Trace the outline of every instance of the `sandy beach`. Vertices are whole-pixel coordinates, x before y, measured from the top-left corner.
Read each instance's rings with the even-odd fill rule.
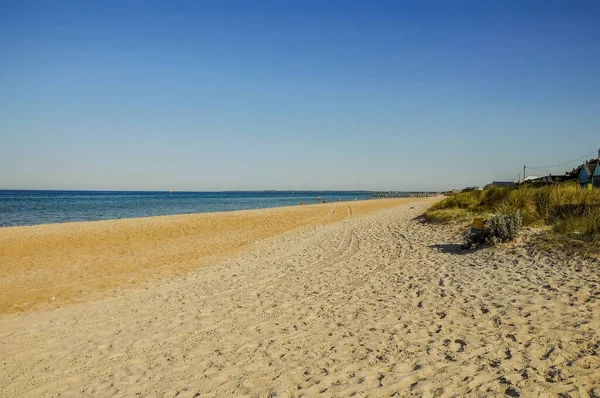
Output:
[[[597,263],[533,250],[521,239],[508,244],[472,252],[459,252],[460,228],[423,224],[417,217],[438,198],[347,202],[251,211],[8,228],[0,229],[0,283],[2,288],[0,308],[0,397],[92,396],[193,397],[249,396],[254,397],[345,396],[538,396],[600,397],[600,276]]]
[[[378,200],[322,204],[232,212],[152,217],[90,222],[82,222],[18,227],[0,228],[0,314],[43,308],[50,304],[56,306],[105,296],[111,290],[139,286],[142,282],[188,271],[207,264],[213,264],[227,255],[248,249],[251,245],[299,228],[309,228],[333,223],[350,217],[409,202],[409,198],[397,200]]]

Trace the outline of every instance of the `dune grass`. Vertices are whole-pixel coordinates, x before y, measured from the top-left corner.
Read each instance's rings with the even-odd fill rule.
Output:
[[[524,186],[516,188],[503,188],[495,187],[482,191],[472,191],[453,194],[430,208],[425,214],[425,218],[431,222],[445,222],[466,220],[477,216],[486,217],[492,214],[511,214],[519,211],[523,220],[523,225],[535,227],[548,226],[546,238],[554,242],[562,242],[579,247],[595,246],[591,250],[600,252],[600,189],[583,189],[576,183],[571,182],[538,187],[530,186]]]

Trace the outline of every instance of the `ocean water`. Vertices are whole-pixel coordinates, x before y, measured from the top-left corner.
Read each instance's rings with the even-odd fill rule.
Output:
[[[329,202],[340,200],[363,200],[372,195],[364,191],[335,191],[323,192],[301,191],[233,192],[150,192],[98,191],[56,191],[0,190],[0,227],[30,225],[79,221],[89,221],[180,214],[229,211],[297,205],[301,202],[307,204],[316,203],[317,195]]]

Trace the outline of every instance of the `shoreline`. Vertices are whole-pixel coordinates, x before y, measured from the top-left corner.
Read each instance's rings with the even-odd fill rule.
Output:
[[[39,207],[29,205],[17,211],[11,210],[11,201],[1,194],[12,191],[0,191],[0,206],[7,200],[8,211],[0,222],[0,228],[68,223],[73,222],[85,222],[180,215],[186,215],[251,210],[258,210],[271,208],[292,207],[302,203],[311,204],[319,204],[314,199],[319,195],[308,191],[274,191],[270,192],[262,191],[193,192],[182,192],[169,195],[169,193],[149,191],[108,191],[104,192],[96,191],[31,191],[33,196],[23,199],[55,201],[57,197],[45,197],[44,193],[60,194],[61,192],[83,194],[83,197],[71,196],[64,198],[71,204],[57,203],[47,203],[43,205],[50,211],[46,212]],[[330,203],[356,201],[357,194],[363,200],[375,199],[370,194],[365,197],[359,191],[328,191],[320,194]],[[114,194],[124,201],[124,207],[117,206],[117,210],[107,203],[103,209],[86,202],[89,193],[97,198],[110,197]],[[132,202],[133,198],[141,197],[151,198],[149,207],[142,206],[143,211],[137,211],[139,204]],[[164,207],[159,206],[154,202],[158,200],[166,200],[165,205],[174,200],[174,204]],[[199,202],[192,205],[186,201],[193,197]],[[251,195],[256,201],[245,202],[248,198],[243,195]],[[55,205],[60,212],[51,211]],[[226,195],[222,197],[216,197],[211,195]],[[38,194],[41,194],[44,199],[39,199]],[[280,196],[266,197],[273,194]],[[155,194],[160,194],[160,198],[156,197]],[[29,191],[14,191],[20,193]],[[264,202],[264,198],[271,201]],[[204,195],[199,198],[195,195]],[[226,196],[231,194],[239,196]],[[68,217],[63,216],[68,213]]]
[[[351,216],[358,216],[387,208],[425,200],[418,198],[336,202],[220,212],[170,215],[148,217],[19,226],[0,228],[0,314],[20,312],[60,306],[104,297],[108,293],[114,294],[121,289],[137,288],[152,280],[186,272],[244,250],[259,242],[304,228],[312,228],[341,221]]]
[[[267,211],[273,209],[291,209],[299,207],[322,206],[342,204],[368,202],[375,201],[379,202],[383,201],[398,200],[418,200],[427,198],[394,198],[376,199],[370,198],[368,201],[364,199],[356,200],[345,200],[332,202],[322,203],[297,204],[293,205],[278,206],[244,209],[221,211],[211,211],[188,213],[167,214],[136,217],[128,217],[104,219],[77,221],[54,222],[26,225],[0,226],[0,235],[3,230],[11,229],[28,228],[44,226],[55,226],[75,224],[102,223],[108,223],[124,221],[133,221],[137,222],[142,220],[153,219],[200,216],[209,215],[222,215],[234,213],[257,212]]]

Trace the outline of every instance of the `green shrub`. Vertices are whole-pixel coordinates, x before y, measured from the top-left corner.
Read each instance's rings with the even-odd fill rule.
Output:
[[[497,214],[491,217],[486,221],[482,230],[477,232],[472,232],[467,235],[465,247],[469,248],[475,248],[482,244],[489,244],[493,245],[502,242],[506,242],[515,239],[522,227],[522,219],[518,211],[512,214]]]

